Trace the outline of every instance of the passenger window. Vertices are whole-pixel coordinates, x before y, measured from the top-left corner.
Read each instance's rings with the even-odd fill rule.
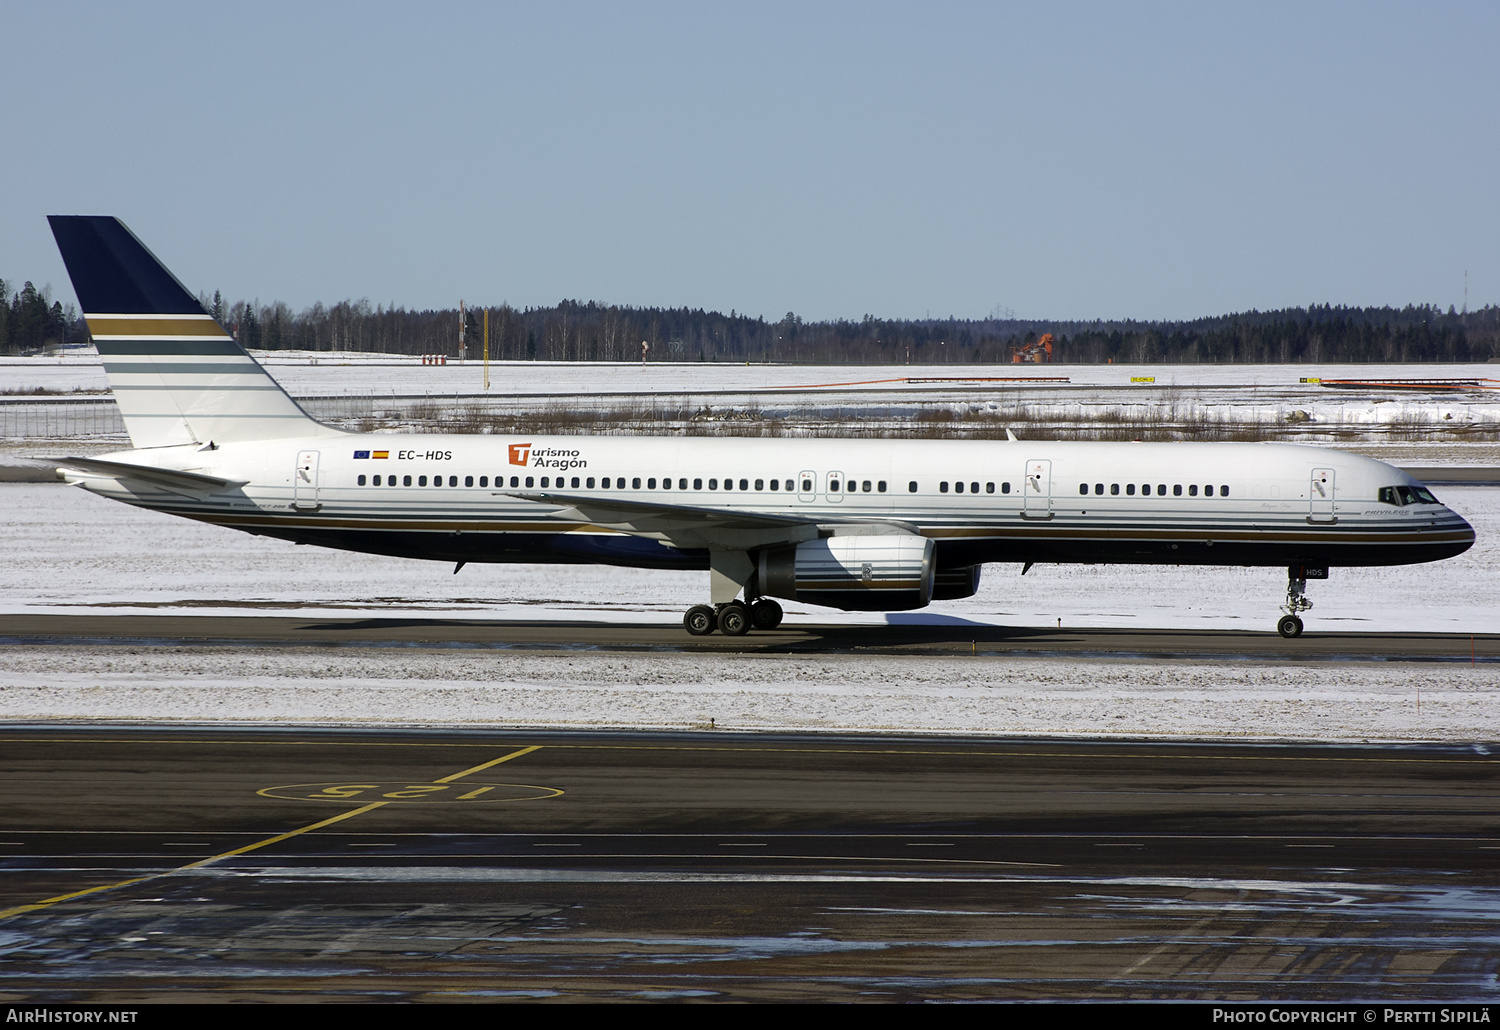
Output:
[[[1194,484],[1190,484],[1188,487],[1188,496],[1197,496],[1198,491],[1198,487]]]
[[[995,491],[995,484],[992,482],[986,482],[986,492],[989,494],[993,494]]]
[[[710,490],[717,490],[718,486],[718,482],[717,479],[710,478],[708,482],[708,486]]]
[[[1229,485],[1221,485],[1219,494],[1221,497],[1225,497],[1229,496]]]
[[[687,490],[688,486],[688,482],[686,478],[681,478],[678,482],[678,490]]]
[[[366,476],[362,474],[357,477],[357,485],[362,486],[366,485]]]
[[[948,491],[949,485],[946,481],[942,481],[939,488],[940,493],[947,493]]]
[[[647,489],[655,489],[657,484],[657,480],[653,477],[647,480]]]
[[[632,479],[631,488],[638,490],[641,488],[641,480],[639,477],[635,477]]]
[[[1167,492],[1167,488],[1166,484],[1158,484],[1157,492],[1158,496],[1166,496]]]
[[[878,481],[877,486],[877,491],[881,493],[887,492],[887,481]]]
[[[382,477],[379,475],[375,475],[373,478],[373,485],[378,486],[382,485]]]
[[[961,481],[954,484],[955,492],[958,493],[964,493],[964,485]]]
[[[743,491],[749,489],[749,483],[747,479],[741,479],[739,483],[739,489]]]
[[[764,488],[764,479],[756,479],[755,482],[755,491],[762,491]]]
[[[804,479],[802,482],[802,492],[811,492],[814,490],[813,481],[810,479]]]
[[[695,478],[693,481],[693,489],[697,490],[701,490],[703,487],[703,482],[701,478]]]
[[[840,481],[836,480],[830,480],[828,488],[830,493],[835,493],[840,491]]]
[[[409,475],[403,475],[403,485],[408,487],[412,485],[412,477]]]
[[[970,485],[970,493],[979,493],[979,484],[976,482],[972,482]]]
[[[575,489],[579,488],[580,484],[580,481],[578,477],[572,477],[571,482],[571,487]]]
[[[534,478],[530,476],[525,478],[525,487],[529,489],[534,486]]]
[[[788,492],[792,492],[794,489],[794,481],[789,479],[790,480],[785,481],[785,490]]]
[[[397,480],[396,476],[392,475],[387,477],[387,485],[393,487],[397,485]]]
[[[420,476],[417,484],[424,487],[427,485],[427,476],[424,475]]]
[[[1095,495],[1102,495],[1104,492],[1104,484],[1100,483],[1096,483],[1094,489]]]
[[[545,489],[549,487],[549,477],[541,477],[540,484],[541,488]]]
[[[515,476],[510,477],[510,487],[515,488],[519,486],[519,478]]]
[[[1116,495],[1116,496],[1120,494],[1120,488],[1119,484],[1111,484],[1110,489],[1111,495]]]
[[[1131,483],[1126,485],[1126,493],[1128,496],[1132,496],[1136,493],[1136,488],[1135,484]]]
[[[909,493],[916,493],[918,490],[918,485],[917,481],[909,481]]]
[[[1011,486],[1008,481],[1001,484],[1001,490],[1002,494],[1009,494],[1011,491]]]
[[[780,481],[775,479],[770,481],[770,490],[774,492],[779,490]]]
[[[595,477],[588,477],[586,480],[586,489],[593,489],[595,486]]]
[[[1088,484],[1080,484],[1080,495],[1087,495],[1089,491],[1088,488]]]
[[[1182,496],[1183,490],[1181,484],[1173,484],[1173,496]]]

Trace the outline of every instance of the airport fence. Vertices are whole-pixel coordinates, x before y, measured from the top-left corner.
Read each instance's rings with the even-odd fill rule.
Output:
[[[22,397],[18,398],[0,398],[0,439],[61,439],[125,437],[125,427],[115,401],[111,397],[67,398]]]

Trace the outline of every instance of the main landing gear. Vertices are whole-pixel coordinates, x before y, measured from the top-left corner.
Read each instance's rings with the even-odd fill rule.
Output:
[[[698,636],[711,634],[716,628],[726,636],[744,635],[752,628],[759,630],[773,630],[782,622],[783,614],[781,606],[775,601],[768,598],[760,598],[747,605],[739,599],[716,606],[698,605],[689,609],[684,617],[684,626],[690,634]]]
[[[1277,631],[1284,638],[1295,638],[1302,634],[1304,626],[1299,614],[1312,608],[1314,603],[1305,596],[1307,579],[1328,579],[1328,566],[1294,565],[1288,567],[1288,587],[1286,600],[1280,609],[1285,613],[1277,624]]]

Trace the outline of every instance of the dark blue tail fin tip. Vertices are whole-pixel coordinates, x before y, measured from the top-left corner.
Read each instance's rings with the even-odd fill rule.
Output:
[[[84,314],[204,314],[202,306],[139,240],[116,218],[109,216],[49,216],[49,222]]]

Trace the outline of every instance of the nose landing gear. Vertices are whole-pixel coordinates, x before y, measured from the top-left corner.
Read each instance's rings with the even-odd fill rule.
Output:
[[[1305,596],[1307,579],[1328,579],[1328,566],[1303,564],[1288,566],[1288,587],[1286,600],[1280,609],[1285,613],[1277,624],[1277,631],[1284,638],[1295,638],[1302,634],[1304,626],[1299,614],[1312,608],[1314,603]]]

